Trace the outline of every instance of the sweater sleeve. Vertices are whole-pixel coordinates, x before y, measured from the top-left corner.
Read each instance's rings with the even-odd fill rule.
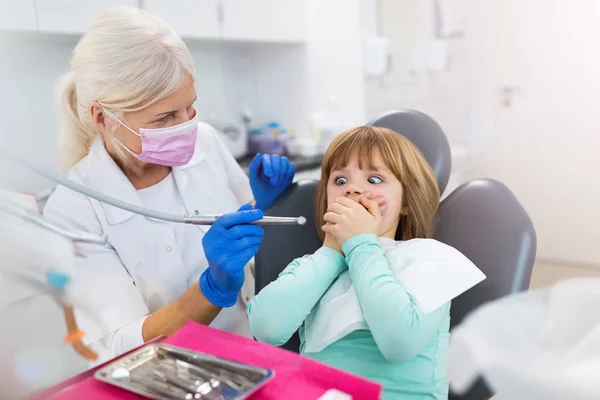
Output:
[[[347,267],[344,258],[338,251],[323,246],[313,254],[295,260],[286,267],[276,280],[265,287],[252,300],[247,307],[250,325],[253,335],[259,340],[274,345],[280,346],[286,343],[302,324],[315,305],[342,271]]]

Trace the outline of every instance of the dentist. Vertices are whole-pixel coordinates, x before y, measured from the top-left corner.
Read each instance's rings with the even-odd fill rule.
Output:
[[[108,246],[89,246],[77,274],[88,307],[77,312],[81,327],[87,334],[84,341],[98,352],[102,361],[123,353],[161,335],[170,335],[190,320],[239,334],[251,336],[244,305],[253,297],[254,281],[248,263],[257,252],[263,237],[263,229],[249,223],[261,218],[265,209],[292,183],[295,169],[285,157],[257,155],[251,166],[249,180],[212,127],[196,120],[196,77],[192,56],[181,38],[161,19],[137,9],[118,6],[104,13],[78,43],[71,57],[71,71],[66,74],[59,89],[62,120],[60,140],[61,160],[70,171],[68,178],[127,202],[161,211],[182,214],[225,214],[211,227],[177,224],[151,219],[104,204],[60,186],[48,201],[43,214],[69,227],[108,236]]]

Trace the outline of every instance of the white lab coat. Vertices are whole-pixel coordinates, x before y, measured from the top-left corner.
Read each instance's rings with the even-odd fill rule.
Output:
[[[85,342],[97,344],[99,339],[137,319],[157,310],[175,300],[188,289],[182,255],[176,243],[172,227],[167,223],[153,220],[100,202],[60,186],[49,199],[44,211],[44,215],[69,227],[108,236],[108,246],[91,245],[86,247],[86,257],[74,278],[78,285],[75,290],[87,303],[87,310],[76,312],[80,327],[86,332]],[[236,211],[243,204],[252,201],[252,194],[247,176],[221,141],[216,130],[204,123],[199,123],[198,138],[194,155],[187,165],[173,168],[172,173],[188,214],[218,214]],[[107,152],[102,141],[99,137],[93,144],[89,154],[71,169],[69,178],[108,195],[144,207],[136,190]],[[210,227],[198,226],[198,245],[193,256],[198,274],[208,267],[200,239]],[[254,278],[246,267],[246,279],[238,301],[248,302],[254,294]],[[247,321],[225,321],[224,325],[233,327]],[[117,355],[106,349],[99,349],[104,356]],[[222,320],[227,308],[217,318]]]

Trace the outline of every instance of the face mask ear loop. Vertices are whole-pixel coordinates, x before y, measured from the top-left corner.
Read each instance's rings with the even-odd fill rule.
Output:
[[[119,119],[114,116],[114,115],[103,108],[103,110],[105,114],[118,122],[127,129],[129,130],[136,135],[141,138],[141,135],[133,130]],[[135,157],[139,156],[136,154],[121,142],[113,135],[112,138],[118,144],[129,153]]]
[[[107,110],[103,108],[104,113],[109,116],[113,119],[115,120],[127,129],[139,137],[141,137],[141,135],[137,132],[132,129],[127,125],[119,119],[114,116],[113,114],[108,112]]]

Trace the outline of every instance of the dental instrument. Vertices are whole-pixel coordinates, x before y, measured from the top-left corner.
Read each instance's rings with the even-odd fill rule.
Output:
[[[59,176],[51,172],[47,171],[16,155],[0,150],[0,155],[20,165],[25,167],[50,180],[82,194],[118,208],[151,218],[161,220],[178,223],[198,225],[211,225],[222,215],[179,215],[157,211],[131,204],[115,198],[108,196],[103,193]],[[305,225],[307,219],[303,216],[297,217],[278,217],[267,216],[257,221],[251,222],[251,224],[264,225]]]
[[[104,365],[94,375],[96,379],[146,397],[154,398],[196,400],[240,400],[247,397],[274,377],[274,371],[269,369],[237,362],[201,352],[160,343],[151,344]]]
[[[58,234],[75,242],[91,243],[96,244],[106,244],[106,235],[101,236],[81,231],[68,230],[56,224],[29,210],[22,208],[7,200],[0,199],[0,210],[12,215],[15,216]]]
[[[298,217],[283,217],[265,216],[260,220],[255,222],[256,224],[263,225],[296,225],[294,224],[303,225],[306,223],[306,218],[302,216]],[[184,223],[199,225],[212,225],[216,220],[223,215],[200,215],[198,216],[184,216]]]

